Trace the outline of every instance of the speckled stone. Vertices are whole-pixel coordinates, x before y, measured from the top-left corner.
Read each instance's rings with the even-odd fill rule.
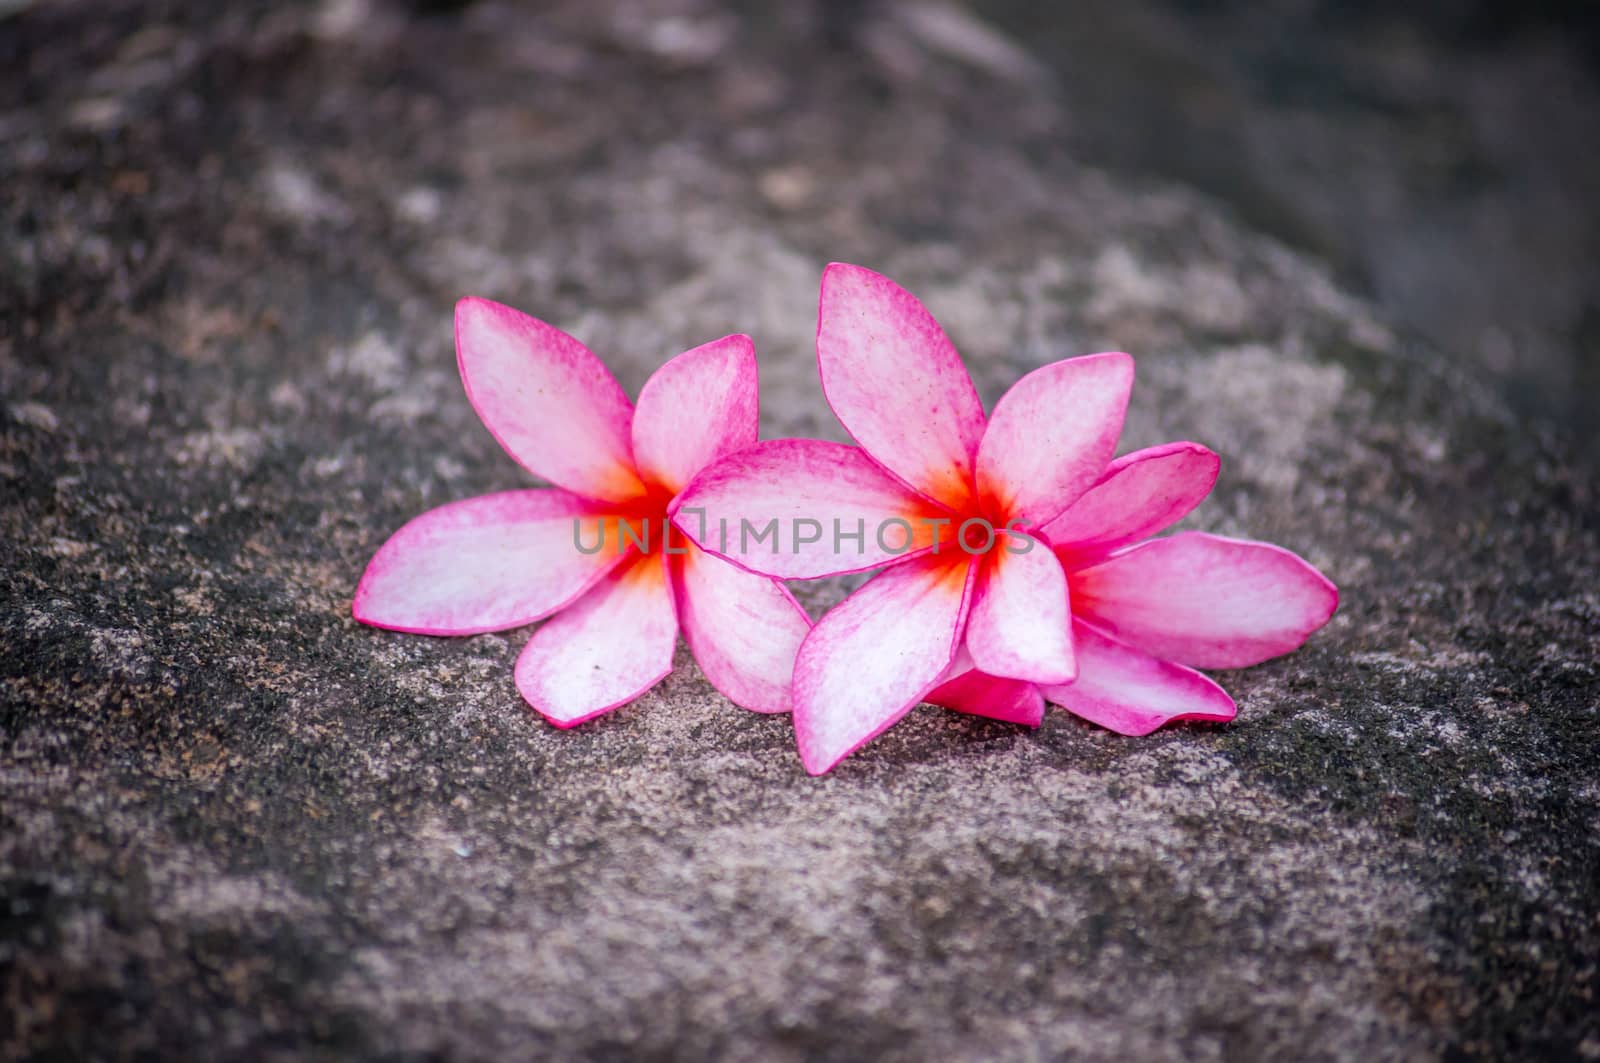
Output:
[[[228,1057],[1249,1060],[1600,1057],[1600,563],[1593,467],[1335,284],[1327,271],[1182,187],[1108,177],[1065,151],[1053,131],[1076,100],[1042,83],[1017,44],[890,7],[714,10],[689,0],[517,10],[509,5],[61,3],[0,14],[0,535],[0,1057]],[[745,713],[718,697],[689,660],[637,704],[567,733],[528,713],[510,680],[525,630],[450,641],[367,630],[348,617],[354,581],[386,534],[426,506],[526,482],[474,418],[455,377],[449,314],[459,294],[493,296],[564,325],[606,358],[632,392],[666,356],[716,335],[747,330],[760,349],[765,432],[838,436],[810,360],[817,276],[830,258],[886,270],[923,296],[964,352],[988,401],[1027,369],[1068,354],[1125,348],[1140,361],[1125,447],[1193,437],[1223,455],[1222,484],[1190,524],[1289,545],[1333,576],[1345,595],[1337,618],[1295,656],[1220,678],[1241,704],[1238,722],[1127,740],[1055,712],[1036,733],[925,707],[822,780],[802,773],[786,720]],[[802,592],[815,611],[841,593],[825,584]]]

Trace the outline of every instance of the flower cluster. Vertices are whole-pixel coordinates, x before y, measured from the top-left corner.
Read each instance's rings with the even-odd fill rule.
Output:
[[[355,618],[380,627],[441,636],[510,629],[559,613],[533,633],[514,669],[522,697],[556,726],[568,728],[641,696],[669,672],[679,630],[708,680],[735,704],[763,713],[792,712],[800,756],[807,771],[822,774],[922,702],[1037,727],[1047,701],[1116,732],[1140,736],[1176,719],[1232,720],[1235,703],[1197,668],[1241,668],[1296,649],[1338,605],[1336,588],[1304,560],[1276,546],[1192,532],[1149,538],[1186,516],[1212,489],[1219,458],[1197,443],[1172,443],[1114,457],[1133,381],[1133,360],[1120,352],[1065,359],[1024,375],[987,416],[960,356],[924,305],[889,279],[860,267],[835,263],[824,273],[816,345],[823,395],[857,446],[805,439],[758,441],[757,366],[749,337],[731,335],[672,358],[644,385],[635,408],[599,359],[566,333],[497,303],[466,298],[456,308],[456,347],[466,394],[489,430],[515,460],[554,486],[467,499],[426,512],[397,531],[375,555],[354,596]],[[782,582],[873,570],[878,573],[814,624]]]

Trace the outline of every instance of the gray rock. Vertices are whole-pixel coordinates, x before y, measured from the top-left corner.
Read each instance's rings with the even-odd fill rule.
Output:
[[[1107,176],[1059,146],[1061,98],[1007,40],[870,8],[843,22],[831,6],[726,12],[693,2],[569,6],[537,15],[492,3],[418,16],[376,1],[313,5],[23,4],[0,23],[0,301],[0,522],[9,558],[0,577],[0,1052],[9,1057],[284,1056],[1171,1059],[1600,1056],[1600,781],[1600,592],[1593,467],[1334,283],[1326,270],[1180,186]],[[802,773],[786,721],[736,710],[689,661],[638,703],[573,732],[556,732],[524,709],[509,671],[525,631],[448,641],[374,631],[349,619],[348,598],[367,559],[392,529],[427,506],[525,482],[477,422],[454,377],[449,310],[458,294],[490,295],[565,325],[605,357],[632,391],[671,353],[735,329],[758,340],[767,433],[837,435],[809,356],[817,276],[827,259],[854,260],[897,276],[943,319],[991,401],[1023,371],[1068,353],[1126,348],[1141,366],[1125,446],[1194,437],[1223,454],[1223,482],[1191,523],[1297,549],[1342,586],[1340,614],[1297,655],[1221,678],[1241,704],[1238,722],[1123,739],[1056,712],[1037,733],[924,708],[822,780]]]

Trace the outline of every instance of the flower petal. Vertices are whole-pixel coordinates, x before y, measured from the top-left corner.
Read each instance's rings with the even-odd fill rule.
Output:
[[[974,567],[946,556],[921,558],[888,568],[852,594],[820,620],[801,646],[794,672],[794,719],[799,752],[807,772],[822,774],[898,720],[938,684],[954,654],[968,598],[969,571]]]
[[[515,628],[551,613],[576,598],[622,558],[616,549],[582,553],[575,544],[576,531],[586,544],[598,541],[601,518],[592,502],[558,490],[520,490],[487,495],[447,504],[420,514],[395,532],[373,556],[355,592],[352,608],[356,620],[378,627],[429,635],[462,635]]]
[[[1007,519],[1024,518],[1038,525],[1052,520],[1096,483],[1112,459],[1122,428],[1134,374],[1133,360],[1123,353],[1104,353],[1057,361],[1025,375],[997,403],[978,451],[976,470],[979,494]]]
[[[810,618],[781,582],[746,571],[690,545],[673,567],[679,619],[687,642],[707,679],[733,703],[756,712],[781,713],[790,711],[793,669],[796,653],[812,626]]]
[[[812,578],[864,570],[901,559],[927,547],[939,529],[918,519],[938,512],[932,504],[901,486],[857,447],[815,440],[765,440],[721,460],[698,475],[675,501],[674,522],[697,545],[754,572],[782,578]]]
[[[630,442],[631,404],[611,373],[583,344],[560,330],[504,305],[480,298],[465,298],[456,305],[455,326],[458,363],[468,398],[492,435],[513,458],[537,476],[582,496],[619,503],[645,494],[634,470]]]
[[[1217,477],[1220,463],[1216,454],[1196,442],[1175,442],[1130,453],[1113,461],[1097,484],[1037,533],[1075,558],[1085,559],[1106,554],[1119,547],[1142,540],[1169,527],[1192,511],[1209,493]]]
[[[982,404],[958,352],[920,301],[887,277],[857,266],[835,263],[827,267],[822,280],[817,341],[818,361],[824,395],[845,429],[876,460],[914,489],[952,508],[964,508],[970,500],[973,465],[985,424]]]
[[[1037,686],[1031,683],[989,675],[975,668],[964,644],[946,671],[939,686],[923,697],[925,702],[968,714],[1034,727],[1039,726],[1043,719],[1044,699]]]
[[[704,467],[717,458],[754,443],[758,437],[758,372],[754,348],[748,336],[736,334],[699,346],[672,359],[658,369],[642,388],[632,423],[633,452],[640,475],[676,494]]]
[[[1059,562],[1044,543],[1009,537],[982,559],[965,640],[976,666],[990,675],[1041,683],[1069,682],[1075,673],[1069,627],[1068,582]],[[1011,553],[1011,544],[1029,542],[1026,552]]]
[[[1293,650],[1330,618],[1338,604],[1338,589],[1318,571],[1292,552],[1270,544],[1230,539],[1198,532],[1183,532],[1125,550],[1094,566],[1073,572],[1071,579],[1074,611],[1120,641],[1160,658],[1199,668],[1242,668]]]
[[[590,590],[585,596],[536,631],[516,661],[515,683],[526,701],[557,727],[572,727],[637,698],[671,672],[677,629],[673,597],[662,554],[639,556]]]
[[[1221,687],[1201,673],[1148,655],[1109,637],[1082,621],[1074,621],[1073,630],[1079,665],[1079,676],[1072,684],[1043,687],[1044,697],[1083,718],[1121,734],[1135,736],[1148,734],[1170,721],[1187,719],[1226,722],[1236,717],[1235,703]]]

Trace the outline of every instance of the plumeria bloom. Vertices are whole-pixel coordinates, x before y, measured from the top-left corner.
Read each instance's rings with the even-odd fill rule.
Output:
[[[469,297],[456,307],[455,333],[459,367],[468,398],[484,424],[511,457],[554,487],[501,492],[448,504],[421,514],[397,531],[375,554],[354,596],[354,617],[374,626],[430,635],[465,635],[515,628],[559,612],[532,635],[515,665],[515,683],[526,701],[558,727],[572,727],[641,696],[670,672],[679,629],[709,681],[734,703],[758,712],[788,712],[793,661],[811,621],[783,585],[710,556],[668,529],[675,496],[707,464],[757,441],[759,375],[750,338],[733,334],[668,360],[645,384],[636,410],[608,369],[579,341],[547,324],[495,302]]]
[[[1133,361],[1122,353],[1100,354],[1052,363],[1021,378],[987,416],[958,351],[919,300],[886,278],[861,267],[833,264],[822,278],[817,350],[824,396],[858,447],[812,440],[780,440],[758,444],[712,466],[685,490],[675,520],[697,544],[761,574],[787,578],[812,578],[883,567],[882,571],[820,620],[801,646],[794,670],[794,719],[801,758],[808,771],[822,773],[926,699],[966,711],[1037,724],[1044,707],[1036,686],[1065,684],[1077,675],[1066,574],[1056,555],[1024,530],[1053,520],[1096,483],[1112,459],[1133,379]],[[749,529],[774,533],[751,546]]]
[[[1179,442],[1133,452],[1114,461],[1097,484],[1041,530],[1067,573],[1072,609],[1072,636],[1078,670],[1074,683],[1044,686],[1043,696],[1076,714],[1124,735],[1144,735],[1177,718],[1227,722],[1235,717],[1235,702],[1214,682],[1194,668],[1239,669],[1294,650],[1331,618],[1339,602],[1332,582],[1295,554],[1274,545],[1190,532],[1139,542],[1186,516],[1211,491],[1220,465],[1216,455],[1198,443]]]

